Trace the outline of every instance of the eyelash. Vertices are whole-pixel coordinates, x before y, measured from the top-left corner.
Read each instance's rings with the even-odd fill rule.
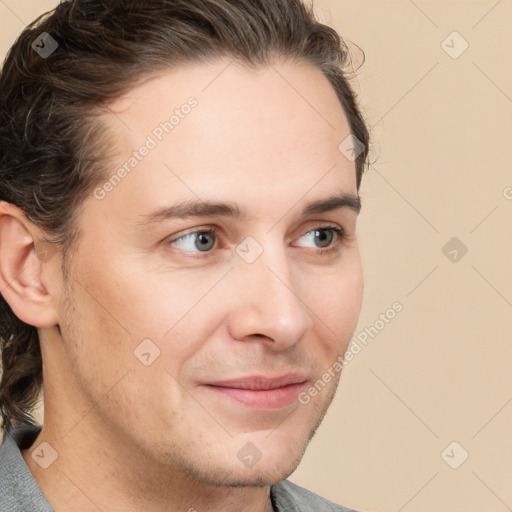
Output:
[[[323,255],[327,255],[339,249],[346,241],[347,237],[344,230],[338,226],[334,225],[329,225],[325,226],[321,226],[308,230],[303,236],[311,232],[318,231],[330,231],[334,232],[334,238],[332,244],[326,248],[322,248],[312,249],[316,252]],[[219,229],[214,227],[197,230],[182,234],[180,236],[168,241],[169,245],[179,240],[184,237],[191,235],[205,234],[215,236],[218,241],[218,237]],[[198,257],[206,256],[212,252],[215,246],[209,251],[197,251]]]

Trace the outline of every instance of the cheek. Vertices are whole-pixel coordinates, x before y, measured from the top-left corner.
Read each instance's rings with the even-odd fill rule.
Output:
[[[135,271],[129,268],[123,276],[120,269],[109,287],[102,285],[104,302],[109,305],[117,321],[112,327],[118,330],[121,323],[131,335],[128,357],[133,357],[133,352],[143,340],[151,340],[160,352],[160,358],[155,362],[168,368],[177,378],[181,370],[181,366],[196,353],[204,342],[213,332],[225,314],[225,299],[221,296],[222,284],[216,285],[226,271],[222,269],[196,274],[162,270],[153,272],[139,268]]]
[[[306,303],[311,310],[312,318],[319,329],[326,334],[326,339],[338,349],[347,346],[356,328],[362,303],[363,285],[362,267],[359,258],[354,258],[340,267],[339,271],[325,275],[307,279],[308,284],[307,291],[304,295]]]
[[[130,333],[134,339],[154,338],[156,340],[163,340],[184,323],[188,323],[190,317],[194,312],[197,305],[202,302],[219,277],[216,272],[197,276],[184,272],[161,268],[153,269],[148,265],[142,265],[136,262],[124,262],[118,257],[115,266],[100,265],[82,274],[81,279],[93,299],[91,315],[97,315],[108,322],[116,324],[118,328]]]

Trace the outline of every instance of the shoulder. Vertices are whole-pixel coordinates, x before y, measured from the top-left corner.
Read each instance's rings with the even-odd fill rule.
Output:
[[[34,512],[54,512],[33,477],[22,456],[20,449],[30,446],[40,430],[33,427],[19,427],[4,435],[0,445],[0,511],[23,512],[27,510]]]
[[[276,512],[291,512],[295,511],[306,512],[310,511],[319,512],[357,512],[357,511],[347,508],[328,500],[309,490],[291,482],[289,480],[285,480],[271,487],[271,496]]]

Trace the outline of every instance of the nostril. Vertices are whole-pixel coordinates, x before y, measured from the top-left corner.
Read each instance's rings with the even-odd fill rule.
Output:
[[[263,334],[261,334],[257,333],[252,336],[260,338],[266,339],[264,338],[273,339],[268,336]]]

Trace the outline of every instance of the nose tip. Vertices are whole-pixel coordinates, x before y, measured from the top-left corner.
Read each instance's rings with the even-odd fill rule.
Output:
[[[251,268],[250,272],[243,270],[243,292],[237,295],[237,303],[231,316],[229,324],[230,333],[233,338],[240,340],[255,338],[271,340],[281,348],[287,347],[299,342],[311,327],[313,323],[308,309],[295,287],[289,271],[285,270],[278,272],[265,263]]]

